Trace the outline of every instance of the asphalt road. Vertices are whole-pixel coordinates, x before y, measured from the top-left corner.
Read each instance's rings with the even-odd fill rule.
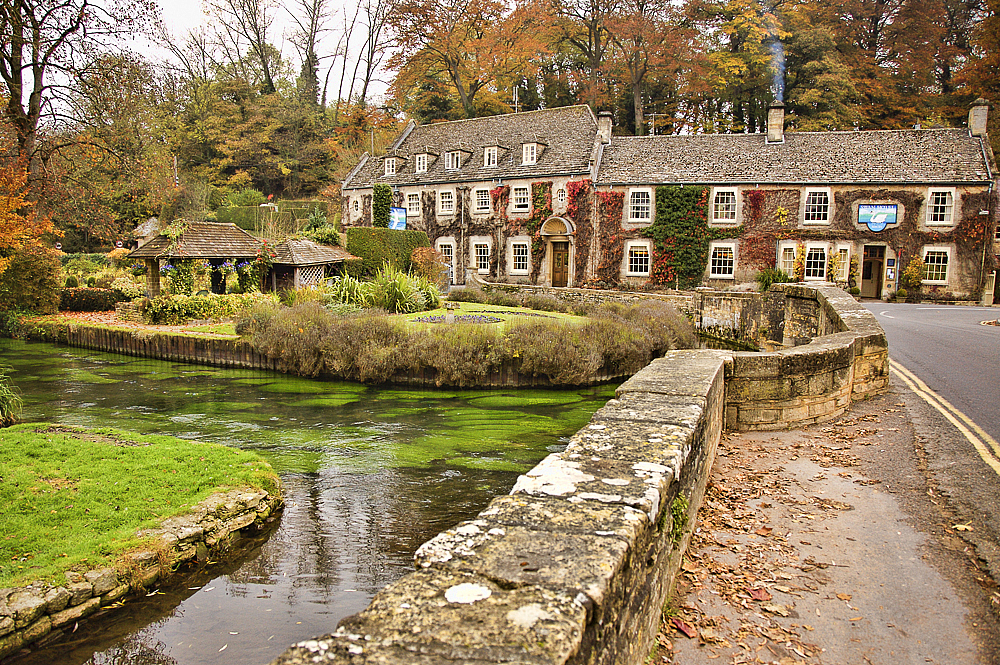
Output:
[[[975,547],[976,553],[985,562],[993,580],[1000,581],[1000,443],[1000,345],[1000,327],[980,324],[1000,317],[1000,309],[990,308],[869,302],[864,305],[875,314],[888,339],[892,381],[904,397],[931,491],[946,498],[954,519],[954,528]]]

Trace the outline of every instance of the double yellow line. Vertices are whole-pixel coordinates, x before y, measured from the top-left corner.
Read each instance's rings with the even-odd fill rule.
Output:
[[[913,373],[898,363],[890,359],[890,369],[906,384],[908,388],[939,412],[958,429],[973,446],[981,458],[996,473],[1000,476],[1000,445],[978,425],[944,398],[934,392]]]

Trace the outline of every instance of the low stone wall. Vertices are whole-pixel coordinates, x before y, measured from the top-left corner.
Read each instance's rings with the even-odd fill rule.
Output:
[[[188,514],[167,519],[158,529],[139,533],[140,537],[149,537],[153,543],[150,549],[129,553],[117,568],[106,568],[79,573],[65,573],[66,584],[58,585],[37,582],[27,586],[0,590],[0,659],[10,655],[42,639],[54,639],[54,634],[75,630],[77,622],[111,605],[126,600],[130,593],[143,591],[169,573],[176,564],[195,559],[206,560],[210,554],[222,554],[239,538],[241,530],[261,523],[282,505],[281,497],[261,492],[230,491],[212,496],[199,504]]]
[[[628,304],[645,299],[661,300],[673,305],[684,312],[692,306],[692,295],[687,292],[646,292],[550,287],[522,284],[491,283],[479,281],[478,286],[485,291],[496,291],[514,293],[533,294],[549,296],[571,305],[584,303],[593,305],[611,302]]]

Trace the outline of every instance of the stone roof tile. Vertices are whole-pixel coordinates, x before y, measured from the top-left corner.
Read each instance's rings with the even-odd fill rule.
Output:
[[[273,248],[276,255],[272,262],[277,264],[301,266],[308,265],[317,265],[344,261],[359,258],[352,255],[343,248],[339,247],[320,244],[306,239],[288,239],[278,244]]]
[[[614,137],[603,153],[597,184],[646,184],[669,183],[729,184],[860,183],[982,183],[990,180],[990,172],[985,161],[981,139],[970,135],[966,129],[838,131],[832,132],[785,132],[783,143],[767,143],[765,134],[710,134],[679,136]]]
[[[394,176],[384,176],[384,157],[370,159],[344,180],[343,189],[367,188],[378,182],[393,185],[404,185],[542,177],[557,175],[576,175],[589,173],[590,161],[597,130],[597,122],[589,106],[575,106],[415,126],[386,157],[397,156],[403,158]],[[522,143],[539,142],[539,150],[535,165],[521,165]],[[497,167],[483,167],[484,148],[496,145],[500,148]],[[457,170],[445,170],[445,152],[462,150],[461,168]],[[426,173],[416,173],[414,155],[429,154]]]
[[[262,241],[256,238],[234,224],[226,224],[202,221],[189,221],[183,233],[172,243],[170,239],[162,233],[129,254],[127,258],[241,258],[254,257],[263,245]]]

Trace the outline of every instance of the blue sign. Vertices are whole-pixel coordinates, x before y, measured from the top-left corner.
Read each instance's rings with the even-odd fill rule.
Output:
[[[396,230],[406,230],[406,208],[398,207],[391,207],[389,217],[389,228]]]
[[[866,225],[871,232],[879,232],[885,229],[889,225],[895,225],[897,222],[897,204],[859,204],[858,213],[858,223]]]

